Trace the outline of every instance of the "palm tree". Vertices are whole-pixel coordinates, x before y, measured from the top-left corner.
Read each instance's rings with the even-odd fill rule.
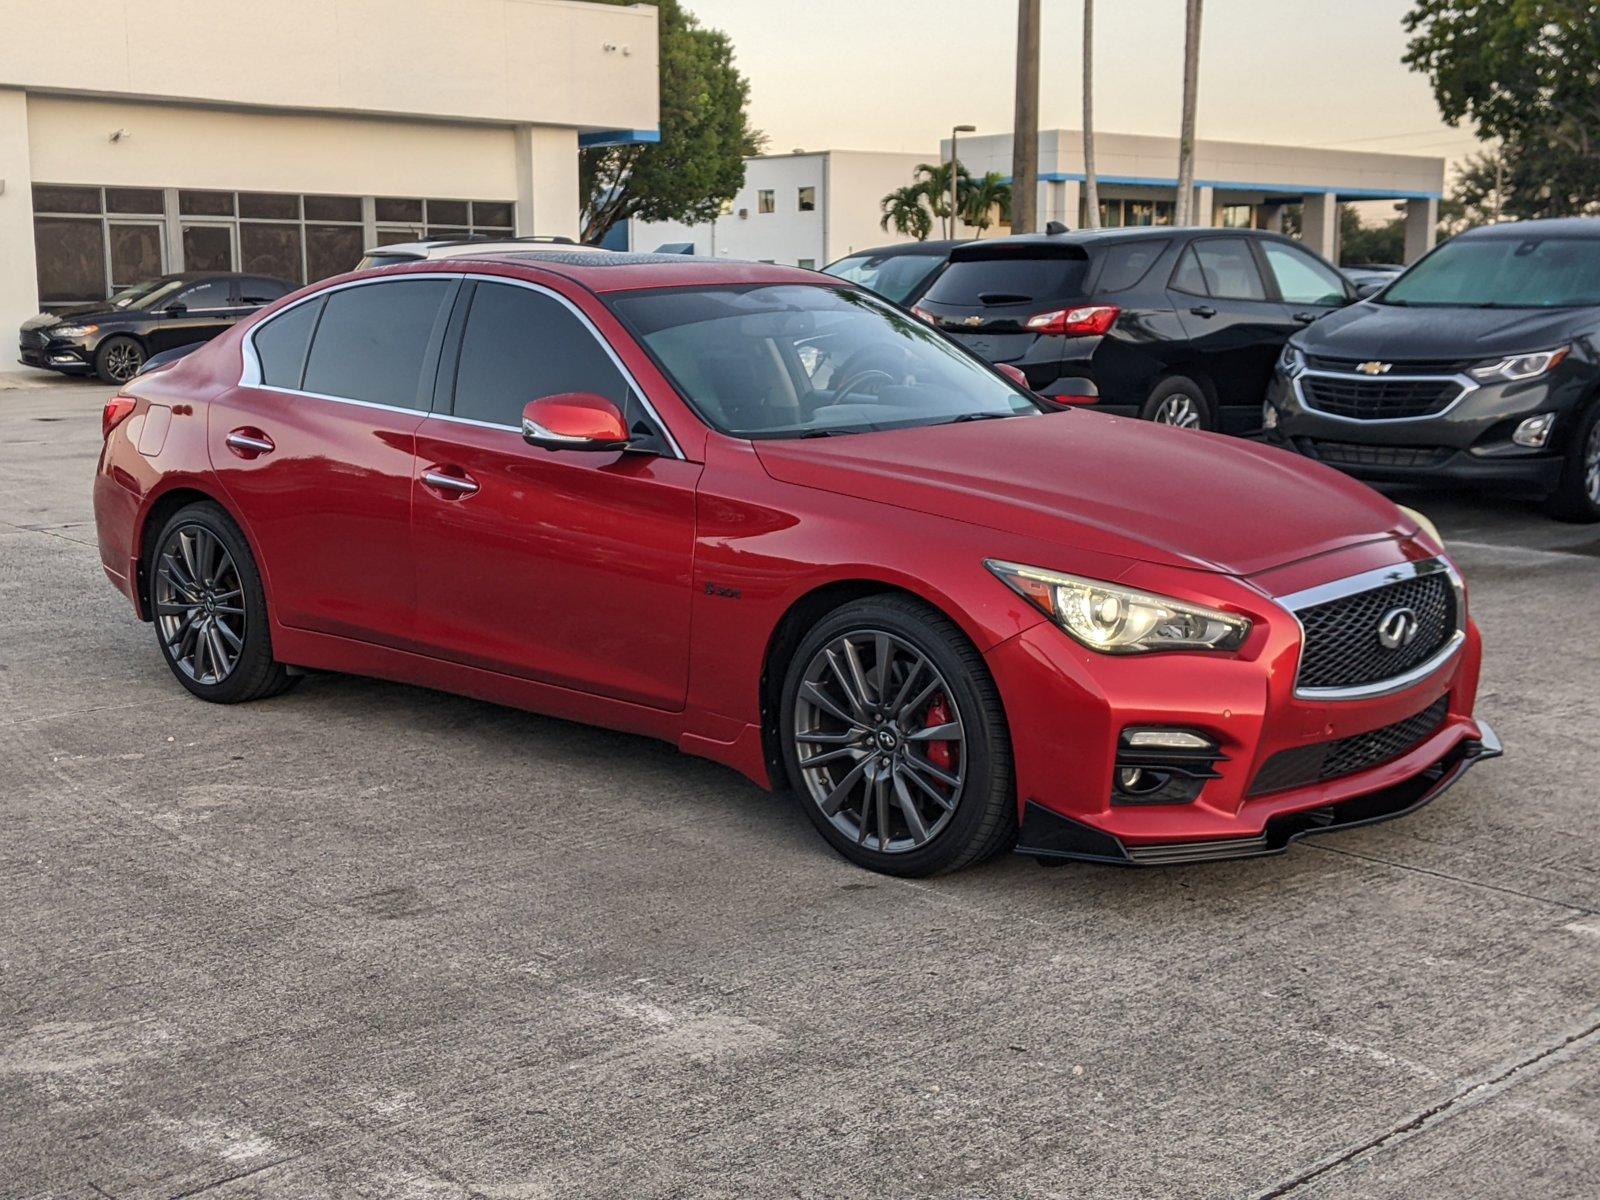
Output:
[[[980,178],[967,180],[961,195],[961,219],[977,229],[979,237],[994,224],[997,213],[1001,221],[1009,222],[1012,196],[1012,187],[997,171],[990,171]]]
[[[1085,193],[1086,227],[1092,229],[1100,228],[1100,218],[1094,143],[1093,104],[1093,14],[1094,0],[1084,0],[1083,35],[1083,121],[1082,134],[1085,169]]]
[[[892,227],[899,234],[920,241],[926,240],[932,229],[932,217],[925,204],[927,194],[922,184],[909,184],[901,187],[884,196],[880,203],[883,214],[879,225],[886,231]]]
[[[1194,152],[1199,44],[1201,28],[1202,0],[1187,0],[1184,69],[1175,224],[1182,226],[1194,223]]]
[[[914,173],[915,184],[921,188],[934,216],[946,223],[947,235],[953,237],[955,232],[950,222],[951,163],[942,162],[937,164],[927,163],[919,164]],[[971,177],[966,168],[956,162],[958,203],[964,209],[964,202],[960,198],[971,184]]]

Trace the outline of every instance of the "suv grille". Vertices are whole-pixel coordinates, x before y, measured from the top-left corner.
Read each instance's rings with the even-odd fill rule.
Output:
[[[1398,378],[1386,376],[1368,378],[1306,374],[1299,381],[1306,404],[1314,410],[1330,415],[1362,420],[1410,418],[1436,415],[1460,397],[1463,391],[1462,383],[1454,379]]]
[[[1374,731],[1324,743],[1282,751],[1268,759],[1252,782],[1248,795],[1252,797],[1337,779],[1398,758],[1426,740],[1442,726],[1448,711],[1448,699],[1445,695],[1414,716]]]
[[[1296,612],[1305,633],[1297,688],[1356,687],[1380,683],[1420,666],[1444,648],[1457,628],[1456,593],[1447,572],[1438,571],[1303,608]],[[1409,608],[1417,618],[1417,632],[1409,644],[1390,651],[1379,640],[1379,625],[1384,616],[1396,608]]]
[[[1434,376],[1462,374],[1473,365],[1472,360],[1413,360],[1391,362],[1384,376]],[[1308,354],[1307,363],[1311,368],[1351,375],[1356,375],[1363,360],[1352,358],[1347,359]]]
[[[1311,440],[1307,443],[1315,458],[1322,462],[1333,465],[1358,466],[1430,467],[1440,465],[1454,453],[1450,448],[1431,446],[1399,446],[1373,445]]]

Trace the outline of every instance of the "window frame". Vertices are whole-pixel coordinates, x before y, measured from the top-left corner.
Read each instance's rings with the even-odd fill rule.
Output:
[[[526,288],[551,297],[568,309],[601,347],[636,396],[669,453],[663,456],[687,461],[686,453],[636,377],[592,320],[573,300],[553,288],[520,278],[468,272],[417,270],[375,278],[359,279],[320,288],[276,310],[263,319],[254,320],[242,340],[240,387],[394,412],[402,412],[453,423],[514,432],[521,441],[521,427],[454,416],[452,411],[454,367],[460,352],[467,312],[463,300],[469,284],[498,283]],[[335,293],[353,288],[380,286],[413,280],[445,279],[457,285],[445,302],[424,362],[419,399],[426,398],[426,406],[403,407],[264,383],[255,339],[260,330],[302,305],[322,302]],[[319,312],[308,342],[306,366],[323,316]],[[452,374],[447,387],[442,378],[446,368]]]
[[[771,215],[775,213],[775,188],[757,188],[757,215]]]
[[[1187,243],[1175,261],[1167,282],[1168,289],[1186,296],[1195,296],[1232,303],[1269,304],[1282,304],[1282,299],[1259,242],[1264,239],[1242,235],[1240,230],[1225,230],[1220,227],[1213,232],[1187,239]],[[1197,247],[1206,242],[1220,240],[1242,241],[1245,245],[1247,256],[1254,267],[1263,291],[1262,297],[1220,296],[1212,292],[1206,282],[1204,264],[1199,263]],[[1201,274],[1201,282],[1207,286],[1207,292],[1198,293],[1180,286],[1175,282],[1186,257],[1192,254]]]

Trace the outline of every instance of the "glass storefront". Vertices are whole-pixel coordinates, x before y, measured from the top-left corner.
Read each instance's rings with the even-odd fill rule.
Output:
[[[304,284],[354,268],[370,242],[381,245],[424,238],[514,237],[514,202],[319,195],[178,189],[37,185],[33,188],[35,243],[40,298],[43,304],[99,301],[129,285],[180,268],[191,271],[246,271]],[[370,234],[366,214],[368,204],[373,217]]]

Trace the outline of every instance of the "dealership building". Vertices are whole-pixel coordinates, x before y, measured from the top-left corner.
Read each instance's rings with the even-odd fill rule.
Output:
[[[14,328],[45,305],[99,300],[132,282],[172,270],[240,270],[309,281],[351,268],[366,247],[429,236],[578,234],[580,145],[655,140],[658,114],[657,10],[650,5],[614,6],[571,0],[301,0],[164,0],[159,4],[105,0],[73,15],[71,37],[62,37],[62,7],[42,0],[9,0],[0,48],[0,329]]]
[[[881,199],[911,181],[917,164],[950,159],[948,139],[937,150],[918,154],[828,151],[748,158],[745,186],[717,220],[692,227],[670,222],[635,223],[629,234],[634,249],[693,246],[693,252],[818,267],[858,250],[905,239],[881,228]],[[1196,143],[1195,199],[1198,224],[1278,229],[1291,205],[1297,207],[1305,244],[1337,262],[1338,208],[1341,202],[1392,201],[1401,204],[1406,222],[1406,261],[1413,261],[1433,245],[1445,170],[1443,158],[1201,140]],[[1103,132],[1096,135],[1096,167],[1102,226],[1170,224],[1176,198],[1177,139]],[[1041,229],[1052,220],[1075,229],[1087,224],[1081,132],[1050,129],[1039,136],[1038,222]],[[958,157],[975,177],[993,171],[1010,179],[1013,144],[1011,134],[962,136]],[[955,236],[974,237],[978,232],[962,225]]]

